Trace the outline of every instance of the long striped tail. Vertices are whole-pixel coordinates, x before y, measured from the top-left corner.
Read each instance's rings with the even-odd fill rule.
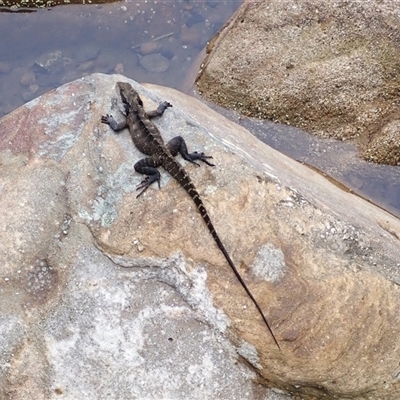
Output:
[[[163,162],[163,168],[175,179],[181,184],[193,200],[210,232],[219,248],[225,257],[228,263],[238,280],[257,309],[269,331],[275,343],[279,349],[281,349],[277,340],[263,312],[242,278],[221,241],[212,223],[208,213],[194,185],[189,176],[179,163],[172,157],[168,157],[168,159]]]

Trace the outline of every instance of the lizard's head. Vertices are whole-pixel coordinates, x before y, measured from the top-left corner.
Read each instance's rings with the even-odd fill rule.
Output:
[[[128,113],[131,108],[131,107],[135,107],[136,105],[143,106],[142,100],[140,99],[139,95],[129,83],[125,82],[117,82],[116,86],[121,98],[125,108],[126,113]]]

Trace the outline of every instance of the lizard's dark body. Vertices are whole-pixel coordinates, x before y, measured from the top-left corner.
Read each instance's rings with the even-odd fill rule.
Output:
[[[189,154],[183,138],[177,136],[165,144],[158,129],[150,118],[162,115],[166,108],[171,107],[168,102],[161,103],[157,109],[151,112],[145,112],[142,101],[137,93],[129,83],[123,82],[117,82],[117,89],[121,97],[125,109],[126,121],[118,124],[111,115],[102,116],[101,122],[107,124],[116,132],[128,127],[132,139],[137,149],[149,156],[137,162],[134,167],[136,171],[145,175],[145,180],[137,187],[142,190],[137,197],[144,193],[152,183],[157,182],[160,187],[160,174],[156,167],[162,166],[184,188],[193,200],[216,243],[239,281],[261,315],[278,348],[280,347],[261,309],[237,270],[216,232],[199,194],[186,171],[174,157],[179,153],[188,161],[197,165],[196,160],[201,160],[209,165],[214,166],[207,159],[212,158],[196,152]]]

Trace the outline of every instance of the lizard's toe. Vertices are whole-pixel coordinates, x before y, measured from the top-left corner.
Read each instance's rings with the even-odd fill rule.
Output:
[[[147,176],[139,185],[136,189],[137,190],[139,190],[144,189],[136,196],[137,198],[140,197],[154,182],[158,182],[159,189],[160,187],[160,176],[158,175],[149,175],[151,176]]]
[[[112,115],[106,114],[105,116],[101,116],[101,121],[102,123],[109,124],[111,119],[113,119]]]

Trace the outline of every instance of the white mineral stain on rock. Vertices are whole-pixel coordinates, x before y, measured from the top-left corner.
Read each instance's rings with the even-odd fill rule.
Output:
[[[237,350],[239,354],[243,357],[252,365],[258,369],[262,369],[257,351],[257,350],[254,346],[249,343],[245,342],[243,342],[239,348]]]
[[[213,301],[213,297],[207,285],[208,274],[203,268],[199,267],[192,269],[188,268],[187,261],[182,253],[179,252],[172,255],[168,258],[161,259],[153,257],[143,258],[141,263],[138,259],[108,254],[108,257],[116,264],[126,268],[132,268],[140,266],[140,272],[136,272],[136,276],[141,276],[141,279],[156,279],[176,289],[182,297],[195,311],[199,313],[199,317],[214,326],[220,332],[225,332],[227,328],[231,323],[229,319],[225,313],[214,305]]]
[[[132,178],[132,166],[124,163],[114,174],[109,176],[105,181],[103,185],[99,186],[97,196],[91,205],[90,209],[82,205],[79,211],[79,217],[89,222],[94,221],[101,221],[102,226],[109,227],[118,216],[116,206],[126,192],[130,192],[135,191],[136,185],[135,181]]]
[[[55,114],[50,117],[39,120],[38,123],[45,125],[44,133],[50,137],[40,145],[40,149],[37,153],[39,157],[43,157],[52,158],[58,161],[60,161],[68,151],[70,149],[78,142],[80,134],[84,126],[83,122],[76,127],[72,128],[68,128],[71,124],[77,114],[77,110],[72,110],[60,116]]]
[[[286,264],[285,265],[284,255],[281,250],[282,249],[276,247],[269,243],[260,248],[253,263],[252,271],[257,277],[262,278],[270,282],[275,282],[283,278],[285,274]]]

